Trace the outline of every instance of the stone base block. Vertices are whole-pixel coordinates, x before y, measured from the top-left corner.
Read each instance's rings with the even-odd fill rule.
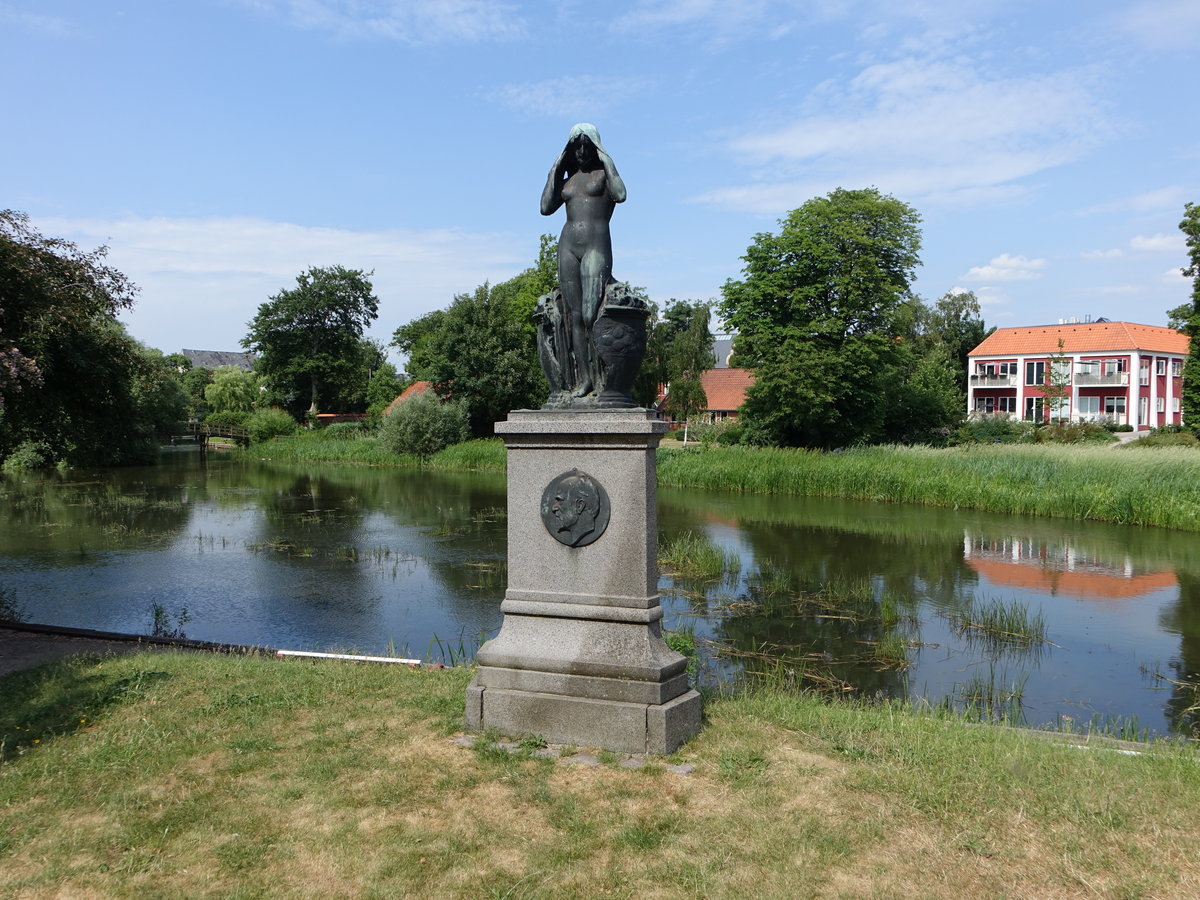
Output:
[[[701,699],[697,692],[689,691],[663,704],[647,704],[484,687],[473,681],[467,692],[467,727],[474,730],[493,729],[512,736],[535,734],[552,743],[569,744],[607,749],[615,752],[667,754],[672,752],[700,730]]]

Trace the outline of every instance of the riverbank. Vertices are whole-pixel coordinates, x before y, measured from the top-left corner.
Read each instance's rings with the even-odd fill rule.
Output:
[[[430,671],[168,652],[66,662],[0,679],[0,694],[16,700],[0,709],[0,893],[186,897],[245,895],[300,896],[590,897],[595,896],[1019,896],[1186,897],[1200,892],[1200,862],[1194,854],[1194,811],[1200,801],[1196,750],[1163,744],[1129,755],[1096,744],[1082,750],[1029,733],[909,712],[899,707],[824,703],[814,697],[765,691],[708,700],[706,730],[672,759],[695,767],[687,776],[653,765],[629,771],[605,753],[596,768],[534,758],[531,743],[515,755],[485,740],[471,750],[450,742],[461,721],[468,670]]]
[[[658,483],[683,487],[894,502],[1015,514],[1200,530],[1200,452],[1188,447],[1137,447],[1136,443],[1119,449],[1073,445],[968,445],[948,449],[896,446],[856,448],[836,453],[790,449],[739,447],[659,449]],[[423,464],[416,458],[387,453],[374,438],[325,439],[318,433],[255,445],[248,454],[282,461],[337,462],[415,467]],[[472,441],[449,448],[424,463],[430,468],[504,471],[504,446],[495,439]]]

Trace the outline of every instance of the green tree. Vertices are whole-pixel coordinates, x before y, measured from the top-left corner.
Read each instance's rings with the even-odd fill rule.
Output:
[[[1200,204],[1187,203],[1180,228],[1184,233],[1191,263],[1181,271],[1184,275],[1193,279],[1193,288],[1186,318],[1180,322],[1180,328],[1190,339],[1189,354],[1184,366],[1181,393],[1181,405],[1183,420],[1193,432],[1200,436]]]
[[[514,320],[507,301],[494,297],[491,287],[485,283],[470,294],[458,295],[450,307],[437,315],[431,314],[396,330],[395,344],[409,355],[410,373],[416,379],[430,381],[440,397],[461,402],[468,412],[470,430],[473,435],[484,436],[493,434],[493,423],[506,415],[509,410],[540,405],[544,397],[544,380],[529,365],[530,339],[524,325]]]
[[[366,392],[367,414],[374,421],[378,421],[388,405],[394,401],[400,392],[400,380],[394,365],[389,362],[385,361],[373,372],[368,382]]]
[[[702,382],[703,373],[713,367],[715,360],[713,349],[713,336],[709,326],[711,312],[708,304],[698,303],[690,306],[686,325],[669,339],[666,365],[669,383],[669,391],[664,404],[675,416],[684,419],[686,443],[688,423],[694,415],[707,407],[708,401]],[[668,308],[666,322],[671,322],[671,313],[677,306]]]
[[[235,366],[221,366],[212,373],[212,382],[204,388],[204,399],[212,413],[249,413],[258,398],[257,381],[254,375]]]
[[[241,345],[259,354],[258,369],[268,380],[275,396],[282,397],[295,413],[307,402],[309,414],[315,414],[322,402],[330,401],[359,384],[364,391],[366,379],[362,377],[364,329],[378,316],[378,302],[369,279],[372,273],[337,266],[312,268],[297,277],[295,288],[282,290],[260,306]]]
[[[744,256],[743,280],[725,282],[720,312],[727,325],[736,331],[732,364],[752,369],[756,380],[747,397],[742,416],[748,440],[766,444],[829,447],[872,440],[883,434],[888,394],[894,386],[904,357],[897,337],[920,250],[919,216],[910,206],[875,189],[847,190],[838,188],[826,197],[812,199],[780,221],[779,234],[758,233]]]
[[[1072,390],[1071,365],[1064,351],[1064,341],[1060,338],[1057,343],[1058,351],[1050,356],[1050,364],[1046,373],[1042,391],[1044,399],[1051,421],[1061,421],[1066,415]]]
[[[951,358],[949,348],[942,344],[937,344],[919,356],[914,348],[903,348],[911,361],[902,363],[897,371],[897,379],[887,405],[882,440],[900,443],[946,444],[953,429],[964,418],[965,398],[957,384],[957,361]]]
[[[213,377],[213,370],[203,367],[194,367],[184,372],[181,377],[181,383],[188,397],[188,413],[189,417],[201,420],[209,413],[209,407],[205,397],[205,391],[208,385],[212,383]]]
[[[103,264],[105,248],[86,253],[64,239],[47,238],[31,227],[25,214],[0,210],[0,456],[6,457],[22,445],[37,445],[44,461],[61,460],[80,465],[107,465],[151,461],[157,451],[156,432],[166,430],[182,412],[174,373],[158,350],[149,350],[130,337],[115,315],[131,306],[137,289],[118,271]]]
[[[86,253],[67,240],[42,236],[29,223],[28,215],[12,210],[0,210],[0,403],[2,409],[15,393],[44,385],[44,368],[52,365],[55,346],[63,331],[86,330],[132,306],[137,289],[117,270],[104,265],[105,247]]]
[[[681,301],[673,298],[668,300],[660,313],[656,304],[650,303],[651,315],[647,325],[647,351],[631,393],[633,397],[641,406],[650,407],[658,399],[659,388],[671,382],[674,370],[680,367],[672,364],[676,338],[688,328],[694,316],[701,311],[705,318],[706,328],[711,316],[710,305],[697,302]],[[709,349],[711,353],[712,336],[709,331]],[[702,401],[699,408],[703,408],[706,401]],[[711,360],[705,367],[712,368]]]
[[[965,402],[968,374],[969,354],[992,330],[985,326],[978,299],[972,291],[952,291],[946,293],[929,308],[921,304],[918,324],[920,345],[923,353],[928,353],[935,345],[944,347],[953,366],[957,384]]]

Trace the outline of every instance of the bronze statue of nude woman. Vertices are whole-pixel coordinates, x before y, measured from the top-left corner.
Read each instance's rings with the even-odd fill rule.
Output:
[[[549,216],[565,205],[566,219],[558,244],[558,276],[562,299],[561,309],[549,310],[550,296],[541,310],[546,320],[557,319],[546,326],[558,333],[549,351],[554,358],[548,364],[546,351],[541,353],[551,387],[575,400],[593,395],[601,388],[601,376],[591,335],[612,277],[612,245],[609,224],[616,204],[626,200],[626,188],[611,157],[603,148],[596,127],[585,122],[572,127],[568,141],[551,168],[541,198],[541,213]],[[556,369],[556,378],[546,366]]]

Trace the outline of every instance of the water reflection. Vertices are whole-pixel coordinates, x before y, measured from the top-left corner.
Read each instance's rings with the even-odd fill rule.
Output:
[[[732,495],[667,489],[660,491],[660,539],[665,543],[690,532],[716,544],[737,563],[706,579],[664,576],[661,585],[669,628],[692,627],[702,642],[725,651],[710,662],[710,677],[786,668],[804,683],[871,696],[918,697],[960,705],[1018,705],[1030,723],[1134,718],[1152,730],[1188,733],[1200,728],[1194,684],[1200,680],[1200,552],[1195,534],[843,501]],[[471,645],[480,633],[495,633],[507,575],[505,495],[503,476],[248,463],[179,452],[150,469],[57,473],[0,482],[0,585],[35,621],[122,631],[146,631],[150,604],[189,611],[188,635],[203,639],[313,649],[339,647],[425,656],[433,640]],[[1041,637],[1012,638],[1038,623]]]

